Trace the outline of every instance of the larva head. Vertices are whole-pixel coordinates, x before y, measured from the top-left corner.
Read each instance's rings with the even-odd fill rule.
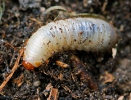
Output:
[[[23,59],[22,65],[28,70],[33,70],[34,68],[34,66],[30,63],[24,60]]]

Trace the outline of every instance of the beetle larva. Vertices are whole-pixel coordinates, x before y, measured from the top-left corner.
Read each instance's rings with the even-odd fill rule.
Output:
[[[49,58],[56,53],[60,52],[64,50],[75,50],[94,51],[100,51],[114,47],[116,43],[117,43],[119,39],[118,37],[119,37],[114,27],[105,21],[100,19],[94,18],[85,18],[79,17],[81,18],[71,18],[57,21],[46,24],[48,25],[43,26],[35,33],[34,33],[28,41],[28,42],[25,48],[23,60],[23,64],[26,69],[34,69],[34,67],[38,67],[44,62],[48,60],[48,58]]]

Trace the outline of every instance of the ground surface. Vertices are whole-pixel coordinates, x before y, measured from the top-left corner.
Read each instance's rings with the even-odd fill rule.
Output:
[[[24,41],[26,41],[31,35],[34,32],[41,26],[53,20],[57,16],[59,11],[57,10],[51,12],[45,16],[44,13],[45,9],[57,5],[65,7],[70,13],[93,13],[102,15],[119,30],[119,34],[121,35],[122,39],[117,48],[117,54],[114,60],[111,55],[111,53],[107,54],[99,53],[100,54],[91,53],[87,53],[83,51],[69,51],[57,54],[52,58],[47,66],[43,65],[38,69],[31,71],[26,70],[21,64],[22,58],[19,63],[19,66],[9,81],[5,85],[3,89],[0,93],[0,99],[7,100],[46,100],[46,99],[50,100],[54,98],[62,100],[70,100],[74,99],[79,100],[105,100],[103,99],[112,100],[131,100],[131,1],[129,0],[67,0],[17,0],[19,1],[11,0],[5,0],[5,10],[1,19],[0,26],[0,83],[2,84],[7,77],[10,74],[20,50],[24,45]],[[70,66],[67,68],[62,68],[56,64],[56,60],[62,61]]]

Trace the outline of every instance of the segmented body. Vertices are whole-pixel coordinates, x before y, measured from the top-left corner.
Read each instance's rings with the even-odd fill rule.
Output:
[[[28,41],[28,42],[25,48],[23,60],[23,65],[26,67],[27,64],[29,64],[35,67],[38,67],[49,58],[58,52],[60,52],[64,50],[77,50],[94,51],[98,51],[107,49],[112,48],[116,44],[118,40],[118,36],[114,27],[105,21],[100,19],[92,18],[84,18],[80,17],[82,18],[71,18],[57,21],[46,24],[48,25],[43,26],[35,33],[34,33]],[[28,69],[30,69],[31,68],[26,68]]]

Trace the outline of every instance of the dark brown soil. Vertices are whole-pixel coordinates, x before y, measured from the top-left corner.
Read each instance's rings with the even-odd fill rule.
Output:
[[[29,71],[24,68],[21,63],[22,61],[22,57],[19,63],[19,66],[11,78],[8,82],[4,87],[0,93],[0,100],[46,100],[48,97],[48,100],[56,100],[52,98],[55,98],[61,100],[98,100],[131,100],[131,1],[129,0],[16,0],[5,0],[5,9],[2,16],[0,24],[0,83],[2,84],[3,82],[11,72],[17,57],[20,49],[24,47],[24,43],[31,35],[34,32],[42,25],[44,25],[56,18],[58,14],[59,10],[51,11],[48,15],[44,15],[44,11],[48,8],[57,5],[62,6],[66,8],[68,12],[73,13],[88,13],[99,14],[103,16],[118,29],[122,39],[117,48],[117,53],[115,58],[113,59],[110,52],[109,54],[101,53],[96,54],[91,52],[77,51],[68,51],[57,54],[51,58],[48,65],[43,65],[39,68],[32,71]],[[56,64],[56,60],[62,61],[70,66],[66,68],[61,67]],[[72,61],[72,55],[75,55],[75,57]],[[49,84],[50,84],[52,88],[48,88]],[[53,93],[50,91],[55,91]]]

